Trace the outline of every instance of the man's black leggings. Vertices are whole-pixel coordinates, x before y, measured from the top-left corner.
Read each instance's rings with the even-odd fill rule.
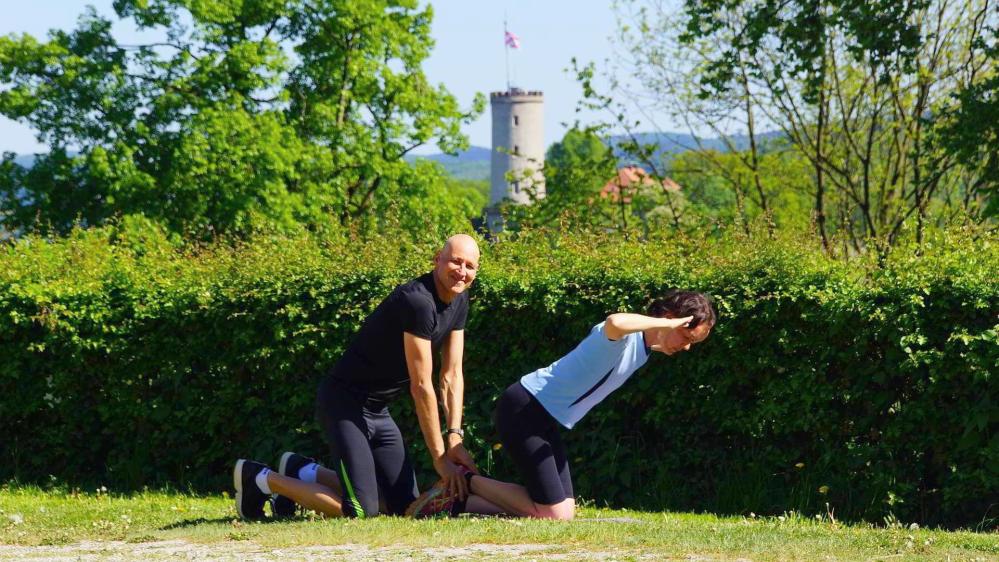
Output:
[[[317,418],[331,450],[333,469],[339,474],[343,490],[343,512],[346,517],[371,517],[378,514],[380,493],[390,514],[401,515],[418,494],[416,479],[405,445],[398,427],[391,416],[385,402],[370,399],[363,391],[351,388],[331,377],[327,377],[320,386],[317,399]]]

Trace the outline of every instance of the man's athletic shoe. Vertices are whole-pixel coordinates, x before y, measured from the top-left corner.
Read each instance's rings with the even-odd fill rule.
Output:
[[[289,451],[282,454],[279,464],[279,473],[285,476],[298,479],[299,471],[306,465],[316,462],[314,459],[297,454]],[[294,501],[289,498],[275,493],[272,495],[271,502],[272,513],[277,517],[292,517],[296,515],[297,506]]]
[[[235,465],[233,473],[233,480],[236,492],[235,500],[238,515],[245,519],[264,519],[264,514],[263,506],[267,499],[267,495],[263,493],[257,485],[255,478],[266,467],[264,464],[249,460],[239,459]]]

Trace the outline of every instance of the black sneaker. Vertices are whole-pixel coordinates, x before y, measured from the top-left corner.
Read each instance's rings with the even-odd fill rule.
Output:
[[[284,476],[297,479],[300,469],[309,464],[317,462],[313,459],[293,452],[285,452],[281,457],[279,464],[279,473]],[[291,517],[295,516],[297,507],[294,501],[284,496],[277,494],[272,494],[271,503],[272,512],[275,517]]]
[[[249,460],[239,459],[235,465],[233,473],[233,480],[236,492],[235,500],[238,515],[245,519],[261,519],[265,518],[263,507],[268,497],[259,488],[256,483],[255,478],[263,469],[268,468],[264,464]]]

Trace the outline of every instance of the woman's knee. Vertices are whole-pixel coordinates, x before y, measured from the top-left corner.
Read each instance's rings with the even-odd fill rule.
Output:
[[[575,513],[575,504],[573,498],[567,498],[561,502],[551,505],[535,504],[535,517],[543,519],[564,520],[573,520]]]

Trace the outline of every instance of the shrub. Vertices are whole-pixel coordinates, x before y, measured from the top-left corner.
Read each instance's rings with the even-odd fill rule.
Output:
[[[871,257],[838,262],[813,249],[810,240],[727,237],[716,239],[654,239],[641,244],[606,237],[535,231],[484,246],[483,265],[475,286],[466,338],[466,424],[471,452],[500,479],[518,478],[496,444],[490,418],[496,396],[515,379],[569,352],[592,325],[617,310],[642,310],[650,298],[672,286],[706,291],[714,295],[721,318],[711,337],[689,354],[656,358],[566,436],[578,495],[615,505],[760,513],[835,510],[837,516],[881,520],[884,516],[951,525],[976,524],[995,516],[999,486],[999,390],[994,376],[999,365],[999,245],[994,237],[975,240],[963,233],[940,234],[917,252],[901,247],[878,264]],[[91,229],[60,240],[25,239],[0,251],[0,477],[42,482],[51,474],[69,482],[110,484],[125,489],[168,483],[208,490],[226,489],[233,459],[246,456],[270,462],[287,447],[321,457],[326,450],[313,417],[314,389],[370,311],[396,284],[429,269],[434,246],[386,237],[370,240],[263,237],[237,245],[183,248],[145,232],[140,243],[119,232]],[[408,399],[392,406],[425,477],[431,471]]]

